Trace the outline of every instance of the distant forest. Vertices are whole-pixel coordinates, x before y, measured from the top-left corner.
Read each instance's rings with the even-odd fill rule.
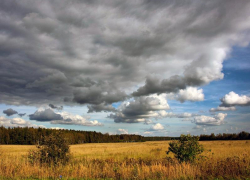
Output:
[[[200,141],[213,140],[249,140],[250,138],[250,134],[247,132],[243,131],[241,132],[236,134],[236,133],[231,134],[227,133],[219,134],[215,135],[213,132],[211,135],[200,135]]]
[[[150,141],[169,140],[178,139],[178,137],[146,137],[139,135],[129,134],[115,135],[103,134],[99,132],[91,131],[62,130],[39,128],[26,127],[24,128],[19,127],[11,128],[6,128],[2,126],[0,128],[0,144],[12,144],[29,145],[33,145],[38,144],[40,140],[44,137],[54,133],[60,132],[67,140],[69,144],[95,143],[101,143],[124,142],[139,142]],[[245,140],[250,139],[250,134],[244,131],[237,134],[224,134],[226,133],[214,135],[213,133],[210,135],[200,135],[200,141],[209,140]]]

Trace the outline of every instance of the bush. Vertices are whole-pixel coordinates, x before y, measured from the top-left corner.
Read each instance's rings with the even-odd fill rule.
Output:
[[[193,162],[197,157],[197,155],[201,154],[204,150],[203,146],[199,144],[199,137],[197,136],[185,135],[181,135],[179,140],[170,142],[169,144],[169,148],[167,152],[168,155],[170,152],[174,153],[175,157],[180,161],[178,162]]]
[[[32,163],[40,162],[42,164],[47,163],[45,164],[54,165],[64,164],[68,162],[70,158],[69,147],[69,145],[65,139],[60,132],[58,132],[54,134],[51,134],[48,136],[42,138],[42,139],[37,146],[38,149],[36,150],[30,151],[28,157],[29,161]]]

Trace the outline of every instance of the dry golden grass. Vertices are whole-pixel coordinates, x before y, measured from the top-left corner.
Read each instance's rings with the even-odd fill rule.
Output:
[[[70,148],[72,155],[70,163],[64,166],[53,167],[39,166],[38,164],[32,165],[28,162],[27,155],[29,149],[35,149],[35,146],[17,145],[4,145],[0,146],[1,155],[0,160],[0,179],[59,179],[61,174],[62,179],[213,179],[217,178],[222,179],[245,179],[250,177],[250,141],[212,141],[200,142],[205,148],[203,155],[208,157],[200,160],[193,164],[185,163],[180,164],[176,161],[171,159],[166,159],[166,152],[168,149],[168,142],[164,141],[158,142],[130,143],[120,143],[90,144],[72,145]]]

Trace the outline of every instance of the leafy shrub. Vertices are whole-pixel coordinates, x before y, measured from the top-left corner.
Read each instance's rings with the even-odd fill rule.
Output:
[[[167,152],[168,155],[170,152],[174,153],[175,157],[180,161],[178,162],[193,162],[197,157],[197,155],[201,154],[204,150],[203,146],[199,144],[199,137],[197,136],[185,135],[181,135],[179,140],[170,142],[169,144],[169,148]]]
[[[48,136],[42,138],[42,139],[37,146],[38,149],[36,150],[30,151],[28,157],[29,161],[32,163],[40,162],[42,164],[47,163],[45,164],[53,165],[64,164],[68,162],[70,158],[69,147],[69,145],[65,139],[60,132],[58,132],[54,134],[51,134]]]

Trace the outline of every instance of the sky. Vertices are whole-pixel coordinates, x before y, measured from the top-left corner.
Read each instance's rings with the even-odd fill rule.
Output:
[[[243,131],[250,131],[250,5],[250,1],[240,0],[218,0],[204,1],[196,0],[172,1],[138,0],[134,1],[110,0],[54,0],[21,0],[17,1],[1,0],[0,5],[0,126],[9,127],[36,127],[93,131],[112,134],[137,134],[145,136],[177,136],[185,134],[237,133]]]

